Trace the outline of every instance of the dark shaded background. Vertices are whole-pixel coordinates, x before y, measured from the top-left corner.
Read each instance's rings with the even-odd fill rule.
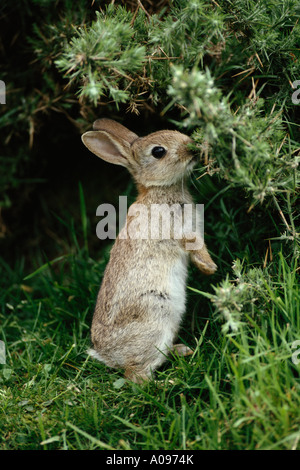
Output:
[[[37,34],[34,28],[49,18],[60,18],[68,7],[68,1],[53,2],[53,13],[49,11],[47,3],[26,0],[13,2],[5,1],[1,3],[0,10],[1,33],[0,38],[0,78],[4,80],[7,86],[6,105],[0,105],[0,174],[0,256],[12,266],[21,260],[29,270],[35,267],[35,260],[44,255],[47,260],[71,250],[73,242],[70,238],[70,227],[72,222],[80,237],[81,221],[79,194],[79,183],[82,184],[90,226],[89,246],[91,254],[96,256],[107,242],[98,240],[95,231],[97,222],[96,207],[103,202],[117,204],[119,195],[125,192],[134,198],[135,190],[126,169],[105,163],[88,151],[81,142],[81,134],[92,126],[93,119],[100,117],[114,118],[143,136],[151,131],[173,126],[169,125],[149,108],[141,109],[139,116],[129,113],[125,105],[117,111],[109,102],[97,109],[80,104],[75,94],[77,90],[65,90],[65,82],[53,63],[36,59],[33,41]],[[83,1],[76,3],[76,9],[73,21],[94,19],[96,10],[111,2]],[[168,2],[164,1],[154,3],[143,1],[150,13]],[[119,1],[128,8],[136,9],[136,2]],[[70,102],[67,110],[60,100],[64,93],[63,100]],[[50,79],[55,82],[55,90],[48,83]]]

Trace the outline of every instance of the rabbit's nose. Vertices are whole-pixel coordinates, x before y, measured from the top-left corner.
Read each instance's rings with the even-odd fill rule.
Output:
[[[192,160],[195,160],[199,159],[199,149],[189,149],[189,152],[192,158]]]

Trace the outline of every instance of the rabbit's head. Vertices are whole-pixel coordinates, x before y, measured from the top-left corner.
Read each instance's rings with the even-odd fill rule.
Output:
[[[174,184],[181,180],[185,174],[191,171],[196,162],[194,155],[188,148],[188,144],[192,142],[189,137],[179,132],[166,130],[155,132],[145,137],[139,137],[122,125],[112,120],[106,119],[100,119],[94,122],[93,131],[89,131],[82,135],[82,140],[88,149],[102,159],[108,162],[126,167],[135,179],[137,183],[146,187],[153,186],[169,186]]]

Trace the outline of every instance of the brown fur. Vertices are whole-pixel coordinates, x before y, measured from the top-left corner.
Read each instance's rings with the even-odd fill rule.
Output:
[[[113,245],[97,300],[92,324],[91,337],[94,348],[91,354],[111,367],[124,368],[126,377],[134,381],[141,381],[150,377],[152,371],[164,361],[170,350],[184,355],[192,353],[190,349],[182,345],[174,345],[173,341],[177,334],[184,311],[186,271],[188,256],[204,274],[212,274],[217,269],[204,244],[201,249],[188,252],[186,246],[187,241],[191,241],[190,234],[184,233],[182,239],[137,239],[132,238],[130,230],[136,221],[136,216],[128,214],[126,224]],[[82,137],[84,144],[94,153],[108,162],[125,166],[135,179],[138,190],[138,198],[129,211],[135,208],[137,204],[142,204],[150,210],[143,222],[150,224],[149,213],[153,204],[183,205],[193,203],[185,183],[185,176],[192,168],[195,162],[187,146],[192,139],[176,131],[159,131],[141,138],[115,121],[105,119],[95,121],[94,131],[85,133]],[[155,159],[151,153],[154,146],[163,146],[166,150],[166,155],[160,159]],[[125,233],[130,236],[122,240]]]

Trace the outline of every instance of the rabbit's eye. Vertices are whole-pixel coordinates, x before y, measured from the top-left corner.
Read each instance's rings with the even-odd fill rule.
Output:
[[[163,157],[166,153],[166,149],[164,147],[160,146],[155,146],[152,150],[152,156],[157,159],[159,159]]]

